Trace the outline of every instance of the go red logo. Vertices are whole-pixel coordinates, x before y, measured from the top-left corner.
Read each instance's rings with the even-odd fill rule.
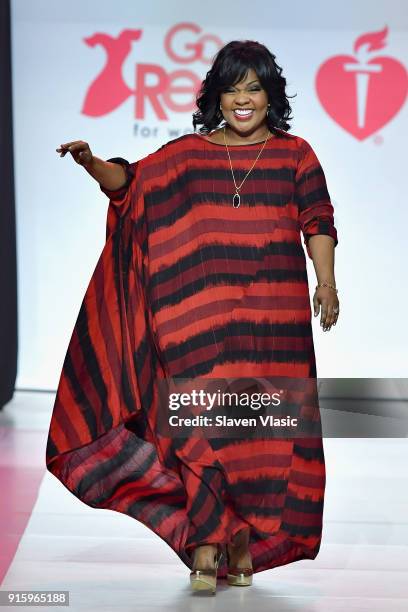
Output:
[[[148,100],[158,119],[167,120],[166,109],[176,112],[189,112],[195,109],[196,93],[201,85],[202,78],[193,71],[185,68],[168,72],[159,64],[138,62],[135,67],[135,88],[129,87],[122,77],[122,66],[131,52],[132,42],[142,38],[142,29],[132,30],[124,30],[115,38],[105,33],[97,33],[83,40],[90,47],[100,45],[104,48],[107,57],[105,65],[89,87],[83,104],[82,113],[94,117],[102,116],[115,110],[130,97],[134,98],[134,117],[142,120],[145,116],[146,104]],[[187,64],[199,61],[205,64],[210,64],[213,58],[205,56],[205,49],[209,46],[212,50],[212,55],[224,45],[217,36],[202,33],[201,28],[193,23],[181,23],[170,29],[164,40],[165,51],[170,59],[179,64]],[[177,49],[178,37],[190,36],[193,41],[185,43],[181,53]],[[192,100],[182,103],[178,102],[173,98],[180,93],[189,95]],[[155,82],[152,86],[147,84],[153,75]],[[183,80],[185,84],[177,84],[178,80]]]
[[[397,114],[404,104],[407,94],[408,80],[406,70],[402,63],[391,57],[375,54],[386,46],[385,39],[389,29],[385,27],[382,31],[361,35],[354,43],[354,55],[340,55],[330,58],[320,66],[316,76],[316,88],[318,97],[323,107],[334,121],[359,140],[363,140],[383,127]]]

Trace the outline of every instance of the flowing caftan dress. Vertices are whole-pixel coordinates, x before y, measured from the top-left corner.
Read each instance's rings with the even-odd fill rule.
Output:
[[[105,243],[83,299],[64,360],[50,424],[45,465],[71,493],[90,507],[114,510],[140,521],[166,542],[191,570],[193,548],[199,543],[226,543],[241,529],[251,525],[250,550],[255,573],[302,559],[314,559],[320,549],[325,483],[325,463],[321,437],[289,439],[168,439],[157,433],[157,381],[166,377],[204,377],[275,376],[316,378],[316,371],[306,259],[301,239],[303,233],[307,256],[311,257],[308,240],[314,234],[328,234],[338,245],[332,207],[323,170],[313,149],[306,139],[281,131],[270,139],[241,190],[241,207],[232,208],[234,188],[226,148],[196,133],[175,138],[133,164],[120,157],[109,160],[124,165],[127,172],[127,183],[115,192],[100,188],[109,198]],[[239,185],[261,149],[259,143],[229,147],[235,176]],[[219,577],[226,576],[225,557],[219,567]]]

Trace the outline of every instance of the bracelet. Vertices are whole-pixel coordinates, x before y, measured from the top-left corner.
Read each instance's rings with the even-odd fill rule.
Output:
[[[327,286],[326,287],[333,289],[337,294],[338,292],[337,288],[333,285],[329,283],[325,282],[320,282],[322,283],[318,283],[316,287],[316,291],[319,287]]]

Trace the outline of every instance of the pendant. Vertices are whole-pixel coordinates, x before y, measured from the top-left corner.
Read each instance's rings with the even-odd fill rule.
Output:
[[[238,208],[240,205],[240,195],[237,191],[233,197],[233,206],[234,208]]]

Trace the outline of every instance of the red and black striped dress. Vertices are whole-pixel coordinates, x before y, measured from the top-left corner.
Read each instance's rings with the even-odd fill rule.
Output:
[[[45,466],[79,499],[90,507],[115,510],[138,520],[163,539],[191,570],[193,547],[199,543],[226,543],[241,528],[251,526],[250,548],[254,573],[317,555],[321,541],[325,478],[322,437],[289,439],[210,439],[195,437],[169,440],[156,430],[157,380],[166,377],[316,377],[306,259],[300,236],[302,232],[309,258],[308,239],[314,234],[327,234],[337,242],[333,211],[322,167],[308,141],[280,130],[269,141],[242,187],[240,208],[231,206],[235,191],[226,148],[194,132],[164,143],[158,150],[131,164],[122,158],[110,158],[127,169],[127,183],[117,191],[102,190],[109,198],[105,244],[82,302],[63,365],[50,424]],[[259,152],[260,144],[229,146],[236,183],[240,184]],[[226,576],[225,557],[219,567],[219,576]]]

